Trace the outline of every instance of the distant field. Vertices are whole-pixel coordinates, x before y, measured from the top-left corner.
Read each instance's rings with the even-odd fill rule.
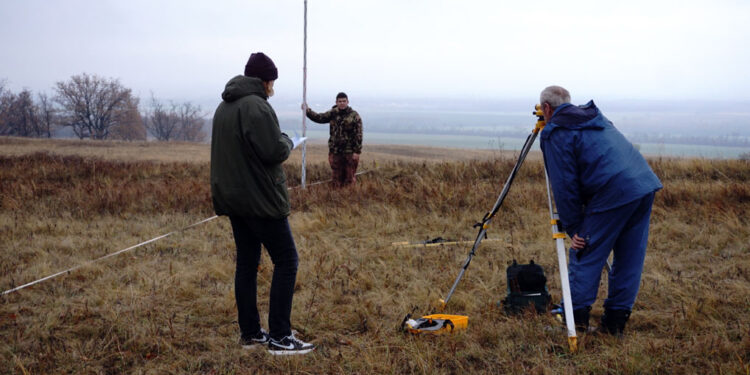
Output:
[[[210,144],[173,142],[168,143],[150,142],[104,141],[44,139],[9,137],[0,137],[0,155],[15,156],[38,152],[47,152],[59,155],[74,155],[103,158],[109,160],[205,163],[210,161]],[[515,155],[513,151],[507,151],[479,149],[468,149],[405,145],[374,145],[365,145],[361,161],[365,163],[377,161],[436,161],[486,159]],[[327,162],[327,147],[323,141],[317,140],[307,145],[307,161],[311,164]],[[301,163],[301,147],[292,152],[289,162]]]
[[[94,373],[257,374],[466,374],[749,374],[750,370],[750,163],[746,161],[659,158],[648,160],[666,187],[656,197],[641,290],[623,340],[582,333],[577,354],[568,352],[566,334],[552,317],[529,314],[508,318],[496,304],[506,294],[505,267],[513,260],[534,260],[545,268],[553,300],[560,301],[560,285],[556,258],[550,233],[542,164],[537,153],[524,164],[503,207],[488,229],[489,240],[483,243],[445,312],[470,316],[468,330],[444,337],[417,337],[402,333],[398,327],[406,313],[425,314],[447,293],[468,253],[469,245],[396,247],[395,242],[435,239],[473,240],[477,230],[472,227],[490,209],[515,161],[513,152],[368,145],[363,153],[362,174],[354,187],[334,190],[326,183],[298,189],[301,166],[297,149],[286,164],[292,207],[290,222],[301,257],[291,323],[301,338],[319,345],[311,355],[278,359],[261,350],[246,351],[239,348],[234,299],[234,246],[228,219],[221,217],[94,264],[89,261],[214,216],[209,191],[209,146],[196,144],[36,140],[0,137],[0,292],[81,264],[80,269],[0,298],[0,374]],[[325,144],[309,145],[308,182],[328,180]],[[264,326],[272,264],[264,254],[259,275],[259,306]],[[592,318],[599,319],[607,283],[605,274]]]
[[[402,133],[380,133],[371,131],[366,134],[368,142],[376,144],[402,145],[415,145],[421,147],[454,148],[475,150],[504,151],[520,150],[525,142],[526,133],[521,137],[465,135],[455,135],[426,133],[422,134]],[[652,157],[671,157],[725,159],[737,159],[743,154],[750,154],[750,147],[742,147],[707,145],[698,145],[671,143],[644,143],[634,142],[643,154]],[[319,131],[309,131],[309,134],[317,139],[327,139],[327,132]],[[537,141],[532,150],[539,151],[539,146]]]

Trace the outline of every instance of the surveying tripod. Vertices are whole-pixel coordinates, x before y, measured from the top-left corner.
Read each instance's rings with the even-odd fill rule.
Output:
[[[445,299],[440,300],[441,308],[444,308],[452,296],[459,282],[462,278],[482,240],[486,237],[486,231],[492,219],[497,213],[509,191],[515,177],[537,137],[546,124],[540,105],[536,105],[533,113],[537,118],[536,125],[522,147],[519,157],[508,178],[497,200],[492,208],[475,227],[479,227],[478,233],[471,250],[465,262]],[[551,188],[545,165],[544,167],[552,234],[556,246],[563,298],[564,314],[568,337],[569,348],[571,352],[577,351],[577,338],[574,323],[567,264],[566,249],[564,242],[565,234],[561,231],[559,218],[553,204]]]

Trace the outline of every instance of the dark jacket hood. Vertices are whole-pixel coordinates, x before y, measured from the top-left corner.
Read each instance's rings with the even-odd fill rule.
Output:
[[[249,77],[241,75],[238,75],[229,80],[225,87],[225,89],[221,95],[223,100],[227,102],[232,102],[249,95],[256,95],[266,99],[268,98],[261,80],[255,77]]]
[[[548,132],[551,132],[554,128],[559,127],[565,128],[570,130],[593,129],[602,129],[603,127],[599,119],[603,116],[592,100],[584,105],[577,106],[567,103],[560,105],[555,111],[552,116],[547,122],[545,128],[549,127]]]

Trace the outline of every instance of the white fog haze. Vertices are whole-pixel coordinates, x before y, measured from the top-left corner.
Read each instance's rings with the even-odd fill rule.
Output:
[[[734,157],[750,149],[750,63],[750,52],[744,46],[750,34],[750,2],[744,1],[543,1],[525,2],[483,1],[308,0],[307,78],[308,102],[316,112],[330,108],[338,91],[347,92],[352,106],[364,117],[365,143],[399,142],[445,146],[513,149],[513,140],[526,135],[535,121],[530,113],[542,89],[554,83],[570,90],[575,105],[594,100],[607,117],[646,153],[681,153],[670,148],[672,144],[688,145],[692,155]],[[0,1],[0,79],[8,90],[52,94],[56,83],[82,73],[117,79],[145,104],[151,94],[166,101],[196,103],[210,120],[226,81],[241,73],[251,52],[262,51],[273,59],[280,72],[271,101],[285,131],[301,131],[304,1],[105,1],[81,0],[59,1]],[[327,137],[323,128],[310,123],[311,137]],[[722,153],[699,147],[724,146]]]

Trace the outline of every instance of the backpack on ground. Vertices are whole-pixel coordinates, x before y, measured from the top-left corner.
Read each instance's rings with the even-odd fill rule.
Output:
[[[532,305],[538,314],[547,312],[551,299],[547,289],[546,282],[547,280],[543,268],[532,260],[527,264],[518,264],[514,259],[513,262],[507,269],[507,294],[506,298],[499,302],[502,306],[506,314],[517,314],[522,312]]]

